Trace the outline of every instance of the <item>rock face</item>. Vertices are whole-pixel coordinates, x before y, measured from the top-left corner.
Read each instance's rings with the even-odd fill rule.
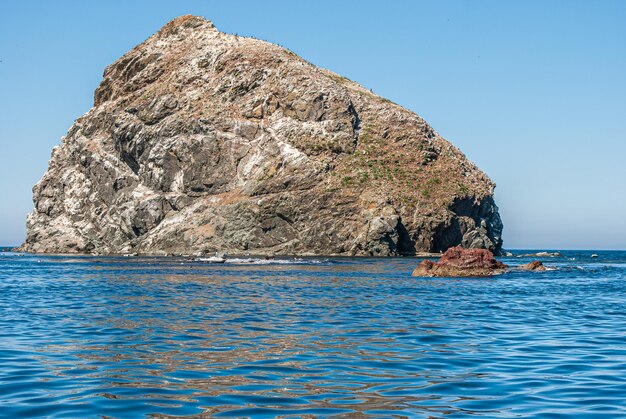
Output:
[[[411,276],[430,277],[485,277],[503,273],[507,266],[501,262],[497,261],[491,251],[484,249],[465,249],[459,246],[448,249],[436,263],[429,260],[423,260],[413,272]]]
[[[441,137],[419,116],[332,72],[315,67],[288,50],[260,40],[224,34],[202,17],[184,16],[174,20],[105,69],[103,80],[95,93],[94,107],[77,120],[53,152],[47,173],[34,188],[35,209],[27,219],[27,238],[20,250],[34,252],[162,253],[221,252],[263,254],[409,255],[424,251],[441,251],[455,245],[500,251],[502,224],[493,197],[494,183],[457,149]]]

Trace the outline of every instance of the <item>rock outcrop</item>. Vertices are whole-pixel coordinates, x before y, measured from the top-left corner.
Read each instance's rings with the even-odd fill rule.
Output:
[[[493,196],[495,184],[456,148],[441,137],[419,116],[332,72],[315,67],[288,50],[260,40],[222,33],[201,17],[183,16],[170,23],[105,69],[103,80],[95,93],[94,107],[74,123],[60,145],[54,148],[47,173],[34,188],[35,210],[28,216],[26,241],[20,249],[28,252],[181,254],[220,251],[232,253],[338,255],[410,255],[420,252],[440,252],[454,245],[500,251],[502,225]]]
[[[533,261],[529,263],[521,265],[518,266],[517,269],[531,271],[543,271],[547,270],[546,268],[541,261]]]
[[[508,266],[495,259],[493,253],[485,249],[465,249],[459,246],[448,249],[436,263],[430,260],[423,260],[413,272],[411,276],[428,277],[486,277],[504,273]]]

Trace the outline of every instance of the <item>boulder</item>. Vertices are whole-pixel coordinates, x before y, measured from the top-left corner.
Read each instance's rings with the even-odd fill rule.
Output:
[[[422,261],[413,272],[411,276],[428,277],[487,277],[503,273],[508,266],[495,259],[493,253],[485,249],[467,249],[457,246],[447,250],[437,262],[426,260]]]
[[[541,261],[533,261],[529,263],[522,265],[519,266],[518,269],[530,271],[544,271],[547,269],[546,268]]]

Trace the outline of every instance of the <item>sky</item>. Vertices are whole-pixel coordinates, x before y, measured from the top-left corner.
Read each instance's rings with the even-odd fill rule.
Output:
[[[442,135],[458,147],[496,182],[496,199],[504,224],[504,247],[510,249],[626,249],[626,0],[455,1],[443,0],[417,1],[345,1],[143,0],[1,0],[0,5],[0,245],[19,245],[25,237],[25,218],[32,209],[31,187],[44,175],[52,149],[76,119],[93,105],[93,93],[101,79],[104,68],[176,16],[193,13],[211,20],[223,32],[256,37],[285,46],[316,65],[332,70],[419,114]]]

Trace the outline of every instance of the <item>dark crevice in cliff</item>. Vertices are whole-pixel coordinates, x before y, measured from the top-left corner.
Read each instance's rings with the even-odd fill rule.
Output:
[[[279,212],[275,212],[276,216],[289,224],[293,224],[294,221],[292,219],[285,215]]]
[[[348,111],[349,113],[352,117],[352,128],[355,133],[359,131],[361,127],[361,120],[359,115],[353,103],[350,103],[348,107]]]
[[[413,256],[416,254],[415,241],[412,240],[409,232],[406,227],[399,219],[396,229],[398,234],[398,238],[397,251],[399,255],[406,256]]]
[[[434,231],[431,249],[432,253],[444,251],[453,246],[460,245],[471,248],[486,248],[497,254],[501,252],[502,241],[501,236],[503,227],[493,197],[489,196],[481,199],[471,197],[457,198],[448,208],[452,216],[449,220],[440,223]]]
[[[352,117],[352,127],[354,138],[354,146],[358,145],[359,135],[359,133],[361,129],[361,119],[355,107],[351,101],[347,109],[349,113]]]
[[[139,163],[128,153],[122,150],[120,150],[120,157],[136,175],[139,173],[140,167]]]
[[[434,233],[430,252],[444,252],[449,248],[461,244],[463,237],[459,222],[455,216],[449,223],[443,223],[438,226]]]

